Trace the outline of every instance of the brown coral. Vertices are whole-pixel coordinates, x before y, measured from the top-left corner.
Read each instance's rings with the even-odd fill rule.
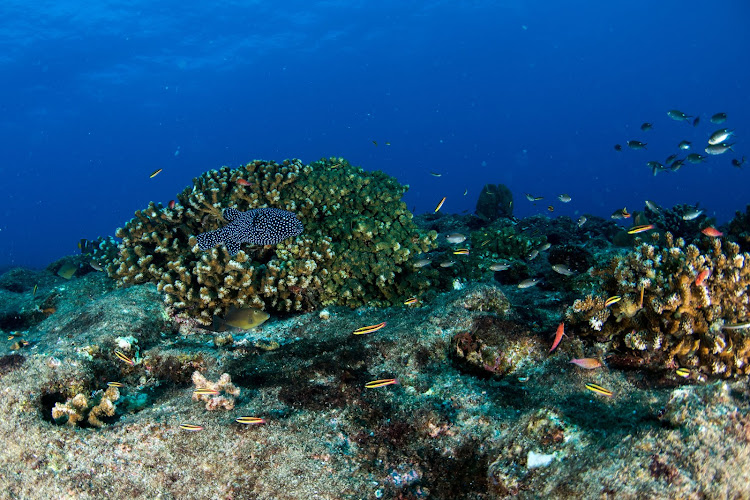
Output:
[[[193,401],[205,401],[207,410],[212,411],[217,409],[232,410],[235,405],[235,399],[240,393],[240,389],[232,384],[230,375],[227,373],[222,374],[217,382],[212,382],[206,379],[199,371],[195,371],[192,376],[192,380],[195,386],[196,391],[192,397]],[[200,389],[206,389],[217,392],[219,394],[204,394],[196,393]],[[221,395],[222,392],[227,395]]]

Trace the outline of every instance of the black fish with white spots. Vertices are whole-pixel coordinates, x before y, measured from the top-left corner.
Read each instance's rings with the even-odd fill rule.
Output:
[[[239,253],[241,243],[249,243],[253,245],[273,245],[291,237],[299,235],[303,230],[303,224],[294,213],[276,208],[265,208],[253,209],[243,212],[233,208],[228,208],[223,211],[223,217],[230,223],[225,226],[216,230],[203,233],[197,235],[198,245],[201,250],[205,251],[223,243],[231,256]]]

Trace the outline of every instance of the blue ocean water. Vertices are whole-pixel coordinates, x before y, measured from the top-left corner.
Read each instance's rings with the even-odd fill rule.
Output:
[[[368,170],[382,169],[410,186],[405,202],[418,213],[432,210],[444,195],[446,212],[472,211],[484,183],[504,183],[514,191],[516,216],[544,213],[554,216],[588,213],[608,217],[616,208],[641,209],[647,198],[667,207],[677,203],[698,203],[723,223],[749,202],[750,162],[738,170],[730,162],[750,153],[746,138],[750,132],[750,68],[747,64],[749,4],[739,0],[707,3],[694,0],[608,2],[558,1],[323,1],[103,2],[6,0],[0,6],[1,67],[0,114],[4,160],[0,165],[2,216],[0,220],[0,268],[15,266],[41,267],[66,254],[77,252],[77,240],[111,234],[151,200],[166,203],[202,172],[225,165],[236,166],[256,158],[275,160],[296,157],[306,162],[339,155]],[[654,177],[645,162],[664,161],[684,138],[701,154],[710,133],[723,126],[736,130],[734,151]],[[699,126],[671,120],[665,113],[672,108],[701,118]],[[624,143],[632,138],[648,143],[646,152],[629,150]],[[708,118],[719,111],[728,113],[726,125],[713,125]],[[527,202],[524,193],[545,197],[538,203]],[[573,199],[565,205],[555,199],[562,192]],[[654,130],[640,131],[642,122],[653,122]]]

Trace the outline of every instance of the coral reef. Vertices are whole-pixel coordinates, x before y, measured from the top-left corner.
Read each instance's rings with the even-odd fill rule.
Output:
[[[508,218],[512,218],[513,208],[513,198],[512,193],[509,188],[502,184],[486,184],[482,189],[477,202],[475,212],[477,216],[485,218],[491,222],[501,217]]]
[[[737,211],[735,212],[735,216],[729,223],[729,228],[728,233],[735,238],[740,247],[743,252],[750,252],[750,205],[747,205],[744,213]]]
[[[640,242],[636,249],[613,259],[609,269],[602,273],[604,282],[599,293],[576,301],[566,312],[568,321],[577,326],[581,335],[591,335],[611,341],[613,350],[624,353],[622,358],[629,366],[636,357],[640,366],[652,368],[684,367],[704,374],[725,377],[750,373],[750,341],[745,328],[730,327],[750,319],[750,305],[748,291],[750,284],[750,255],[741,253],[735,242],[704,238],[695,244],[688,244],[668,232],[663,235],[664,245]],[[607,307],[604,298],[619,295],[620,300]],[[617,365],[619,358],[616,354],[609,365]],[[658,241],[659,235],[654,233],[651,240]]]
[[[80,392],[63,403],[56,403],[51,412],[53,420],[60,424],[66,424],[70,426],[76,426],[85,423],[93,427],[102,427],[104,423],[101,418],[111,417],[115,414],[116,408],[115,402],[120,398],[120,393],[118,387],[110,387],[103,391],[97,391],[91,399],[84,394]]]
[[[286,160],[282,163],[254,161],[236,169],[225,167],[205,173],[177,196],[177,203],[171,208],[152,203],[116,232],[116,237],[122,238],[116,259],[108,260],[113,253],[111,240],[101,240],[95,250],[94,260],[107,262],[106,271],[124,285],[152,282],[167,296],[167,300],[186,317],[192,316],[205,325],[210,324],[215,315],[223,316],[231,306],[281,311],[306,311],[333,304],[355,307],[363,304],[388,305],[428,287],[430,281],[413,272],[408,262],[417,254],[433,249],[436,233],[419,231],[401,198],[407,188],[382,172],[366,172],[341,158],[333,158],[305,165],[298,160]],[[222,211],[230,207],[243,211],[253,208],[274,207],[295,213],[306,228],[301,235],[270,247],[243,246],[234,257],[221,246],[203,252],[198,249],[195,235],[224,226]]]
[[[232,384],[230,375],[227,373],[223,373],[217,382],[209,382],[199,371],[195,371],[192,376],[192,380],[196,390],[192,397],[193,401],[202,401],[207,402],[205,406],[207,410],[212,411],[217,409],[230,410],[234,409],[235,405],[235,397],[238,397],[241,390]],[[216,394],[203,394],[198,391],[201,389],[205,389],[216,392]]]

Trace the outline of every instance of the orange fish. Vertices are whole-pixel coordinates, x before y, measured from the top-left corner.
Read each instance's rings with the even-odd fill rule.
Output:
[[[697,286],[701,286],[704,282],[710,275],[710,269],[704,269],[698,276],[695,281],[695,285]]]
[[[558,345],[560,342],[564,333],[564,322],[561,322],[557,329],[554,340],[552,346],[549,351],[550,353],[555,350]]]
[[[717,230],[716,228],[712,227],[707,227],[700,231],[704,234],[704,235],[712,237],[719,237],[723,236],[723,233]]]
[[[240,178],[241,179],[237,179],[236,183],[239,185],[243,186],[248,187],[252,186],[252,183],[244,179]]]
[[[583,358],[579,359],[571,359],[570,362],[582,368],[587,369],[593,369],[601,367],[602,363],[598,360],[593,358]]]

